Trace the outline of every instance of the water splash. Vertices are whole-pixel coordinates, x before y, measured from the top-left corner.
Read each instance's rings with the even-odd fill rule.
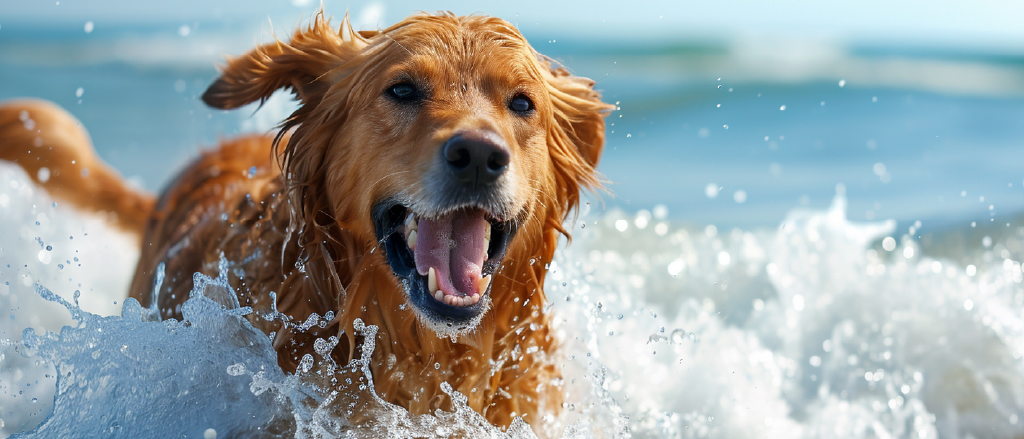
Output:
[[[155,321],[149,310],[143,308],[133,299],[126,300],[121,316],[103,317],[86,312],[42,287],[38,287],[39,296],[64,306],[78,322],[77,327],[66,326],[59,333],[45,332],[41,334],[30,328],[23,335],[24,355],[37,357],[56,371],[56,389],[53,412],[38,428],[20,437],[72,437],[98,435],[109,437],[201,437],[210,427],[223,437],[268,437],[280,432],[279,425],[290,425],[289,401],[270,395],[251,392],[249,375],[276,382],[286,378],[277,365],[276,354],[266,336],[243,320],[244,309],[227,309],[205,296],[203,292],[214,292],[222,279],[205,277],[182,308],[184,321]],[[154,419],[173,419],[174,423]]]
[[[7,402],[1,415],[6,433],[32,429],[31,417],[51,416],[28,436],[83,436],[96,430],[115,437],[179,434],[197,438],[211,428],[220,436],[374,437],[389,436],[544,437],[809,438],[1014,438],[1024,436],[1024,360],[1024,294],[1021,265],[1002,250],[1021,244],[1019,236],[999,237],[983,249],[951,260],[928,257],[910,236],[895,236],[892,222],[854,223],[846,219],[842,188],[828,210],[793,210],[776,230],[747,231],[688,227],[657,217],[614,211],[602,216],[580,215],[591,226],[577,229],[573,244],[556,254],[546,286],[554,331],[563,343],[558,355],[566,401],[562,412],[515,423],[506,432],[495,428],[466,406],[464,397],[444,386],[453,403],[452,410],[416,416],[377,397],[367,366],[377,327],[358,324],[349,329],[362,341],[359,358],[346,365],[333,364],[329,354],[337,338],[317,339],[308,365],[292,375],[279,370],[267,337],[249,326],[225,279],[226,262],[217,278],[196,277],[197,291],[184,307],[185,322],[156,321],[133,301],[126,301],[121,316],[99,317],[42,288],[25,292],[19,274],[0,270],[0,294],[18,318],[2,327],[10,328],[41,309],[27,304],[38,293],[78,321],[54,334],[34,329],[0,347],[0,389]],[[37,220],[17,214],[49,203],[8,196],[8,222]],[[34,241],[9,243],[5,236],[4,253],[16,245],[33,251],[2,255],[30,262],[39,249]],[[325,317],[315,316],[288,325],[318,325]],[[171,427],[153,419],[176,419]],[[56,398],[38,392],[56,388]],[[261,318],[280,319],[275,311]],[[337,390],[348,379],[348,391]]]
[[[574,244],[558,256],[547,290],[556,311],[568,317],[562,333],[582,347],[576,354],[598,359],[611,372],[607,388],[629,416],[629,432],[640,437],[798,438],[969,438],[1014,438],[1024,436],[1024,362],[1021,358],[1024,304],[1019,261],[985,257],[975,277],[956,262],[923,256],[908,235],[891,254],[878,254],[877,243],[894,232],[894,222],[854,223],[846,219],[845,189],[840,185],[831,207],[824,211],[800,209],[791,212],[777,230],[706,233],[667,223],[665,228],[619,228],[616,223],[634,219],[622,211],[612,212],[575,237]]]

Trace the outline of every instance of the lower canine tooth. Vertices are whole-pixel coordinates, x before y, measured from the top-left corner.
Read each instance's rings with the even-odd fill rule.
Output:
[[[477,294],[484,294],[491,281],[492,277],[490,275],[480,278],[476,283],[477,290]]]
[[[472,305],[478,303],[480,299],[480,294],[475,294],[471,297],[470,304]]]
[[[430,267],[428,271],[428,289],[431,294],[433,294],[438,291],[437,278],[435,270],[433,267]]]
[[[408,235],[406,239],[407,239],[407,244],[410,249],[411,250],[415,250],[415,249],[417,242],[417,232],[414,228]]]
[[[405,223],[407,230],[417,230],[418,228],[418,222],[415,218],[415,214],[409,213],[405,222]]]
[[[442,302],[444,301],[444,294],[442,291],[438,290],[433,293],[433,296],[437,301]]]

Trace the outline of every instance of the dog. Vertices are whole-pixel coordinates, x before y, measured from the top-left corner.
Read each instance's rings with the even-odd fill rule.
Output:
[[[377,395],[418,415],[452,406],[440,387],[445,381],[468,398],[468,405],[496,426],[508,426],[517,415],[534,422],[539,413],[558,413],[563,397],[555,354],[559,343],[550,325],[542,283],[566,221],[580,202],[581,191],[599,189],[602,180],[596,169],[604,143],[604,118],[614,107],[602,102],[592,80],[578,77],[534,50],[513,25],[496,17],[416,14],[384,30],[355,32],[346,18],[337,29],[321,12],[286,42],[275,41],[229,61],[201,99],[214,108],[231,109],[267,99],[278,89],[291,90],[300,105],[273,136],[250,136],[228,141],[202,155],[176,177],[157,198],[133,187],[97,157],[85,132],[73,117],[50,103],[25,100],[0,106],[0,158],[18,163],[53,196],[88,211],[107,212],[118,226],[138,236],[142,251],[129,294],[145,307],[156,305],[162,318],[182,319],[181,306],[188,299],[194,272],[216,275],[221,257],[231,262],[229,278],[240,305],[253,307],[248,321],[272,337],[282,370],[294,371],[320,338],[338,337],[329,355],[342,365],[358,356],[359,333],[352,328],[357,320],[379,327],[370,366]],[[315,312],[327,324],[297,325]],[[154,290],[159,266],[167,279]]]

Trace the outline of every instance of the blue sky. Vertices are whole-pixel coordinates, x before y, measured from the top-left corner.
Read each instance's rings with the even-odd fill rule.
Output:
[[[402,0],[366,2],[338,0],[323,0],[327,11],[339,17],[348,9],[364,27],[390,24],[417,10],[450,10],[462,14],[478,12],[499,16],[520,25],[522,29],[569,37],[636,40],[688,38],[758,38],[763,35],[843,42],[894,42],[913,45],[974,46],[1008,49],[1016,52],[1024,47],[1024,0],[939,1],[917,0],[863,0],[855,2],[834,0],[795,0],[774,2],[753,0],[694,1],[608,0],[575,1],[525,0],[489,3],[465,0]],[[301,19],[307,18],[318,6],[318,0],[178,0],[173,2],[128,0],[31,0],[27,1],[6,1],[0,8],[0,38],[4,25],[72,26],[91,21],[98,26],[179,22],[183,24],[226,22],[264,26],[269,17],[278,29],[289,29]]]

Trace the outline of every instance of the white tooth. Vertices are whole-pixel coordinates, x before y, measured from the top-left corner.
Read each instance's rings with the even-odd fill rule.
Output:
[[[486,222],[485,232],[484,237],[484,243],[482,252],[483,254],[483,260],[487,260],[488,256],[488,252],[491,235],[491,226],[490,222]]]
[[[442,302],[444,301],[444,295],[442,291],[438,290],[433,293],[435,300]]]
[[[406,222],[405,220],[406,229],[409,230],[418,230],[418,222],[415,217],[414,213],[410,213],[407,217]]]
[[[485,276],[478,280],[476,283],[477,294],[484,294],[491,281],[492,276]]]
[[[479,302],[480,298],[480,294],[478,293],[477,293],[473,295],[471,299],[471,305],[474,305]]]
[[[455,297],[453,296],[445,295],[444,299],[446,304],[450,305],[454,305],[454,303]]]
[[[432,295],[433,294],[438,291],[439,291],[437,283],[437,279],[435,269],[431,266],[428,271],[428,289]]]
[[[408,247],[411,249],[409,250],[415,250],[417,243],[417,232],[414,228],[413,230],[411,230],[406,238]]]

